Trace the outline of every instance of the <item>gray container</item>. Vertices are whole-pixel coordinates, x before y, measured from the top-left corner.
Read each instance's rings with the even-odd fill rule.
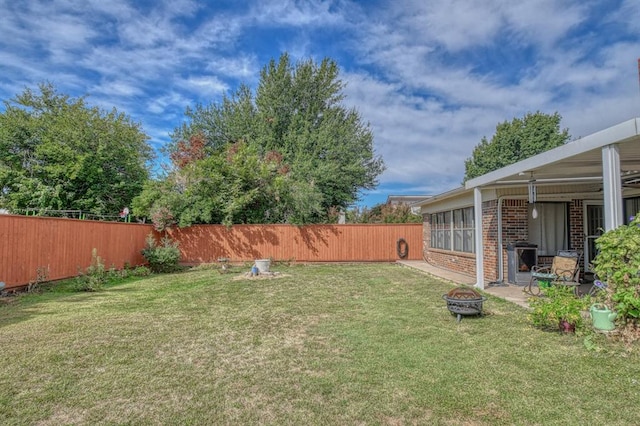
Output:
[[[531,268],[537,264],[537,246],[538,245],[526,242],[515,242],[507,245],[507,280],[509,284],[523,285],[527,285],[531,278]]]
[[[255,265],[260,273],[266,273],[270,272],[270,266],[271,260],[269,259],[258,259],[256,260],[255,261]]]

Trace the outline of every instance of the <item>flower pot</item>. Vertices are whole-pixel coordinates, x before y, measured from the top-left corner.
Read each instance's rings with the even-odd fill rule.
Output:
[[[271,260],[269,259],[259,259],[255,260],[255,265],[257,268],[260,274],[267,273],[270,271],[270,266]]]
[[[561,332],[566,333],[574,333],[575,331],[576,325],[565,320],[560,320],[559,324],[559,328]]]
[[[615,325],[614,321],[617,317],[617,313],[613,312],[609,309],[603,304],[598,303],[591,306],[590,311],[592,322],[594,328],[600,330],[610,331],[615,329]]]

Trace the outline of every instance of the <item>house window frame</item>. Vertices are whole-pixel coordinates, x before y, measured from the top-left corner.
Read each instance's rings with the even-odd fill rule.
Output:
[[[631,222],[632,218],[636,216],[640,211],[640,196],[636,196],[632,197],[623,198],[624,224],[627,225]],[[630,208],[638,211],[630,211],[629,212]],[[631,207],[636,204],[635,208]]]
[[[434,249],[465,253],[475,253],[475,218],[473,205],[461,208],[448,210],[437,212],[431,214],[431,231],[430,246]]]

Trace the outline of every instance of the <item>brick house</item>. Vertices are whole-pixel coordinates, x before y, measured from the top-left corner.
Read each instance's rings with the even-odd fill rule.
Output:
[[[625,223],[640,210],[640,118],[636,118],[468,181],[461,187],[432,197],[417,203],[424,218],[423,256],[426,261],[436,266],[476,277],[476,287],[484,289],[485,283],[504,282],[523,285],[528,279],[528,270],[532,265],[550,263],[557,250],[578,250],[583,253],[582,270],[589,276],[589,264],[595,255],[595,239],[605,230],[613,229]]]

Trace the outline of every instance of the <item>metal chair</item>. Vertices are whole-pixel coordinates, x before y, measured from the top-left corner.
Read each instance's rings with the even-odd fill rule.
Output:
[[[531,270],[531,278],[528,286],[524,290],[535,296],[539,295],[541,287],[547,287],[553,284],[571,286],[577,293],[577,288],[580,284],[579,280],[580,270],[580,260],[582,257],[582,252],[575,250],[560,250],[554,258],[551,266],[533,266]]]

